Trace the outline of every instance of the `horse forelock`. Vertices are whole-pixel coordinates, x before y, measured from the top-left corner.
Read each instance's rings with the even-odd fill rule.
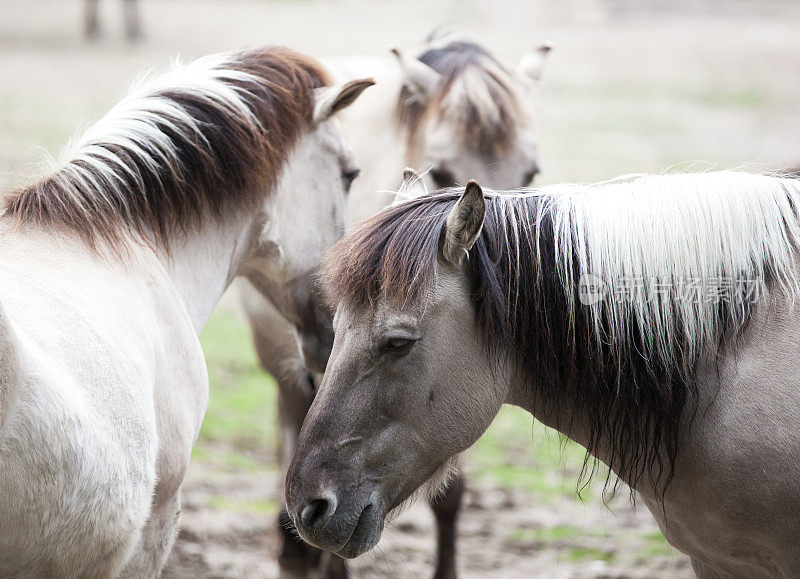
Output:
[[[328,84],[328,76],[319,63],[306,56],[278,46],[204,57],[186,65],[177,62],[170,73],[138,82],[128,95],[68,148],[58,166],[42,180],[13,194],[4,201],[4,210],[18,221],[75,233],[94,248],[100,241],[115,246],[132,237],[168,248],[170,235],[183,234],[198,226],[207,215],[221,220],[228,212],[253,208],[271,191],[293,146],[312,117],[314,89]]]
[[[509,352],[529,377],[539,403],[561,409],[568,400],[575,410],[565,413],[588,421],[588,453],[609,448],[616,473],[633,486],[644,478],[656,488],[666,489],[676,459],[682,428],[697,403],[695,372],[702,358],[714,356],[745,328],[757,303],[748,295],[725,293],[733,287],[754,285],[768,292],[778,287],[789,297],[799,293],[795,262],[800,233],[797,210],[800,205],[800,182],[755,175],[725,172],[721,173],[643,177],[593,186],[565,185],[508,194],[486,192],[487,209],[483,230],[468,258],[479,332],[490,351]],[[436,280],[439,240],[447,215],[459,197],[459,191],[451,190],[405,202],[379,213],[337,244],[324,262],[331,303],[370,308],[375,299],[386,298],[400,306],[424,298]],[[588,299],[580,294],[587,275],[605,290],[601,300]],[[686,295],[687,284],[706,293]]]
[[[401,91],[398,107],[398,116],[402,124],[407,127],[410,144],[414,144],[426,120],[438,116],[452,124],[460,138],[466,146],[489,158],[497,158],[512,146],[516,138],[518,127],[526,122],[527,116],[520,92],[521,82],[516,73],[497,59],[483,47],[470,41],[456,39],[435,45],[419,55],[418,59],[439,73],[441,77],[436,93],[424,103],[415,98],[409,89],[404,87]]]

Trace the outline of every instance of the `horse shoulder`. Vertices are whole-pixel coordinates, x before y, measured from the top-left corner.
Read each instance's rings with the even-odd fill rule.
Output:
[[[800,555],[796,548],[800,530],[800,514],[795,507],[800,485],[800,465],[796,458],[800,453],[800,368],[795,351],[800,340],[800,308],[793,307],[780,295],[768,305],[759,306],[744,333],[729,345],[718,366],[710,360],[700,365],[698,376],[701,397],[699,409],[684,437],[673,480],[666,493],[665,512],[655,496],[644,497],[668,540],[681,550],[712,568],[735,575],[792,576],[800,566]]]

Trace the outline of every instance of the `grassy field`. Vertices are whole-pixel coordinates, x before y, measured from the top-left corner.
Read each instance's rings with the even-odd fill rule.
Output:
[[[271,461],[275,453],[277,400],[275,380],[259,368],[246,323],[237,311],[227,308],[219,308],[214,313],[201,334],[201,340],[208,364],[211,386],[211,399],[198,441],[193,452],[193,460],[215,460],[234,467],[262,468],[266,459]],[[218,448],[225,448],[224,453],[219,454]]]

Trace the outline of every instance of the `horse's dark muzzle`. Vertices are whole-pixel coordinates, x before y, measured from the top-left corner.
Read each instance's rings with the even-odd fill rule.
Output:
[[[347,558],[353,558],[371,549],[378,541],[381,535],[385,511],[376,493],[363,489],[356,489],[340,496],[330,491],[305,493],[293,485],[290,473],[287,483],[287,510],[298,532],[303,540],[317,547]]]

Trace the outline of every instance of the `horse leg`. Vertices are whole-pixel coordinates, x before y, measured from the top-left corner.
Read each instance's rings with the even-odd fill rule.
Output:
[[[142,577],[158,577],[172,549],[177,534],[180,511],[180,489],[158,505],[158,490],[155,494],[153,509],[147,523],[142,531],[141,538],[136,550],[123,569],[121,577],[137,578]]]
[[[437,535],[437,562],[434,579],[453,579],[457,576],[456,565],[456,523],[465,487],[463,474],[459,472],[456,476],[452,478],[443,492],[429,502],[436,519]]]
[[[316,388],[313,375],[306,373],[298,373],[292,381],[284,377],[278,381],[279,393],[279,418],[281,426],[281,464],[283,471],[287,469],[293,455],[297,439],[304,420],[313,400]],[[279,559],[282,574],[291,577],[304,576],[296,571],[300,567],[303,573],[318,567],[320,571],[319,576],[325,579],[346,579],[348,575],[345,561],[338,556],[323,552],[305,543],[299,537],[283,507],[278,521],[283,539],[283,546]]]
[[[320,571],[320,576],[326,579],[345,579],[349,576],[348,573],[347,566],[344,559],[338,556],[328,552],[321,552],[321,560],[319,565]]]
[[[278,556],[280,575],[281,579],[302,579],[308,577],[310,570],[315,568],[319,565],[320,551],[311,548],[300,539],[284,507],[282,507],[278,517],[278,527],[281,540],[281,550]]]
[[[138,7],[138,0],[123,0],[123,5],[126,33],[128,40],[133,41],[138,40],[141,36],[141,28]]]
[[[84,32],[87,39],[94,40],[100,36],[100,30],[98,12],[98,8],[99,0],[85,0],[84,9]]]
[[[250,319],[255,349],[262,367],[276,378],[278,389],[278,409],[280,429],[280,445],[279,460],[285,472],[294,453],[296,441],[306,415],[313,401],[316,387],[313,377],[302,366],[291,331],[281,339],[281,327],[274,323],[269,338],[254,319]],[[331,579],[347,577],[344,561],[340,557],[330,556],[331,561],[319,550],[307,544],[300,539],[284,508],[281,508],[277,523],[281,540],[281,548],[278,558],[281,577],[290,578],[307,577],[315,569],[322,567],[321,576]]]

